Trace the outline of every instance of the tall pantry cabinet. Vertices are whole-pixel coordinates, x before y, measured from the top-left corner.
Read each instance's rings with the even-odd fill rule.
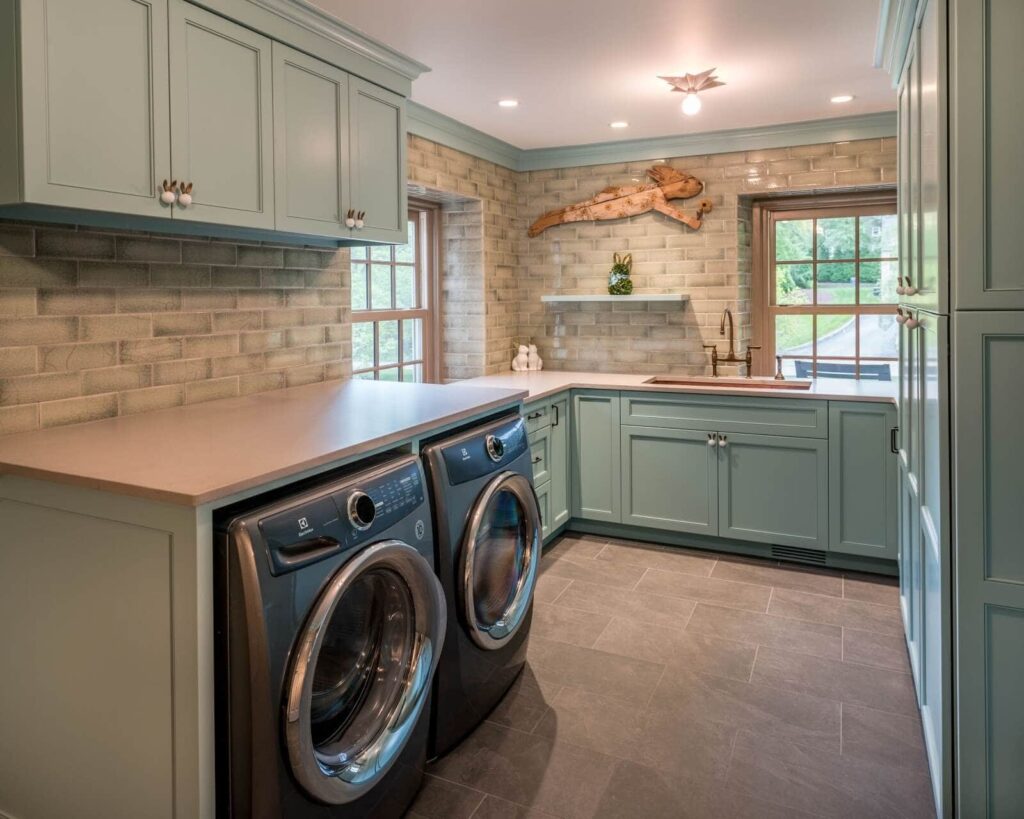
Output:
[[[901,604],[939,816],[1024,817],[1024,702],[1019,689],[1024,676],[1024,482],[1019,475],[1024,456],[1024,263],[1018,249],[1024,216],[1018,193],[1024,186],[1024,165],[1019,158],[1020,133],[1024,133],[1024,103],[1018,78],[1024,73],[1024,4],[1019,0],[919,0],[893,4],[887,28],[896,43],[888,53],[898,55],[899,175],[901,254],[900,282],[901,368],[899,399]]]

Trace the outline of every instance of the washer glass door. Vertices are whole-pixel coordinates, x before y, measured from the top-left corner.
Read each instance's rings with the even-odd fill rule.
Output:
[[[539,510],[533,488],[524,476],[513,472],[503,472],[491,481],[480,496],[471,515],[462,550],[462,586],[463,609],[470,636],[482,648],[495,649],[507,642],[520,628],[529,610],[536,581],[541,549],[541,524]]]
[[[393,540],[369,547],[339,569],[318,600],[299,639],[287,695],[285,734],[293,773],[306,790],[325,803],[342,804],[361,797],[384,776],[401,753],[423,710],[443,640],[445,625],[443,594],[432,568],[412,547]]]

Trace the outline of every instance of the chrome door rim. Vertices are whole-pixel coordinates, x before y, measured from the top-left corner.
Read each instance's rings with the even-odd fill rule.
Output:
[[[486,487],[475,503],[467,527],[461,551],[462,572],[460,585],[464,614],[470,637],[479,647],[489,650],[500,648],[519,631],[531,602],[538,572],[541,548],[541,525],[539,508],[533,487],[526,477],[518,473],[506,471],[496,476]],[[481,628],[477,621],[473,580],[476,555],[476,540],[483,522],[483,517],[493,497],[500,491],[509,491],[520,501],[526,514],[530,534],[527,547],[526,572],[520,576],[516,586],[516,593],[501,619],[490,629]]]
[[[445,636],[446,614],[443,591],[431,565],[410,545],[390,539],[368,547],[347,563],[333,576],[319,597],[302,631],[291,667],[286,695],[284,727],[289,760],[296,779],[313,796],[328,804],[345,804],[362,796],[381,780],[399,756],[419,718],[427,699]],[[314,672],[326,629],[337,606],[355,580],[369,570],[383,568],[393,571],[404,581],[412,597],[415,628],[414,646],[403,693],[392,709],[378,736],[360,757],[329,771],[321,762],[312,741],[310,710]]]

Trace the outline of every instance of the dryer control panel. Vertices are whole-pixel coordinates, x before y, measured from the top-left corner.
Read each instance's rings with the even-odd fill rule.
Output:
[[[425,491],[421,467],[416,460],[404,465],[381,474],[363,477],[357,482],[327,488],[324,492],[304,500],[286,510],[259,519],[258,526],[265,542],[273,575],[279,575],[374,539],[425,503]]]
[[[528,447],[525,423],[518,417],[509,422],[473,436],[462,439],[443,449],[442,453],[447,470],[450,483],[456,485],[499,471],[503,467],[515,461]]]

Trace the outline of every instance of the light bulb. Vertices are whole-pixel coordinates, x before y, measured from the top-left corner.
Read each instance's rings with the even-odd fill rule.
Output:
[[[682,109],[683,113],[689,116],[696,115],[701,110],[702,104],[697,92],[688,92],[685,97],[682,104]]]
[[[517,99],[503,99],[498,101],[498,106],[505,108],[513,108],[518,107],[519,103]]]

